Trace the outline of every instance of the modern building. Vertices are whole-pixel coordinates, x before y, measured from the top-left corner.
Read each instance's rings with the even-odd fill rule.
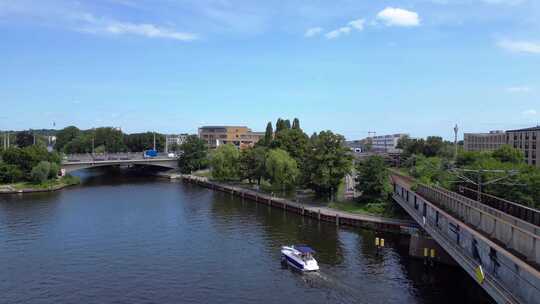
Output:
[[[465,151],[491,151],[495,150],[499,148],[503,145],[507,144],[507,136],[504,131],[499,130],[495,131],[491,131],[488,133],[464,133],[464,147]]]
[[[165,135],[166,141],[166,150],[167,152],[173,149],[178,147],[184,143],[189,135],[189,134],[184,133],[182,134],[175,134]]]
[[[265,136],[265,132],[254,132],[246,126],[203,126],[198,129],[198,133],[199,137],[207,142],[209,148],[216,148],[220,145],[225,144],[232,144],[241,149],[251,147]]]
[[[505,132],[501,131],[492,131],[488,133],[464,133],[464,147],[466,151],[493,151],[504,145],[509,145],[522,151],[525,157],[525,161],[530,165],[540,167],[540,150],[538,149],[540,146],[540,126],[514,130],[509,130]]]
[[[375,152],[379,152],[396,153],[401,151],[397,147],[398,141],[409,134],[399,133],[398,134],[384,135],[370,137],[366,138],[371,142],[371,151]]]

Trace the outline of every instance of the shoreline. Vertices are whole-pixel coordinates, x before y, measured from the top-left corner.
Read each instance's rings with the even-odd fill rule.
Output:
[[[16,189],[9,185],[1,185],[0,188],[0,195],[4,194],[8,195],[9,194],[24,194],[31,193],[48,192],[52,192],[60,190],[75,185],[65,184],[63,185],[58,185],[47,188],[39,189],[41,188],[30,188]],[[5,189],[10,188],[9,191]]]
[[[243,188],[216,182],[209,181],[207,178],[191,175],[180,175],[170,178],[172,179],[178,178],[190,183],[199,185],[206,188],[234,195],[243,199],[246,198],[258,203],[281,209],[321,221],[333,223],[338,227],[340,226],[357,227],[374,230],[395,233],[410,235],[416,232],[418,225],[413,221],[387,218],[373,215],[361,214],[355,214],[326,207],[308,206],[301,204],[282,198],[272,196]]]

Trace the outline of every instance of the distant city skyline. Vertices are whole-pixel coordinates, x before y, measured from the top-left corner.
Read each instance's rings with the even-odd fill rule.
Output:
[[[233,0],[228,1],[114,0],[80,1],[71,0],[17,1],[0,0],[0,34],[3,39],[0,48],[0,129],[39,129],[74,125],[84,129],[101,126],[121,127],[127,133],[155,130],[166,133],[195,133],[201,125],[245,125],[256,131],[264,131],[267,122],[280,118],[299,118],[306,133],[329,129],[352,139],[366,138],[370,130],[379,134],[408,133],[414,137],[437,135],[453,141],[453,126],[459,124],[461,139],[464,132],[484,132],[536,126],[540,118],[540,0],[406,0],[358,2],[350,0],[294,2]]]

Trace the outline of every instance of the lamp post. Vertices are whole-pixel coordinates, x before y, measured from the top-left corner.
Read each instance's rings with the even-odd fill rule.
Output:
[[[458,146],[457,141],[458,133],[459,129],[457,123],[454,128],[455,138],[454,144],[455,148],[454,161],[457,161],[458,150]]]

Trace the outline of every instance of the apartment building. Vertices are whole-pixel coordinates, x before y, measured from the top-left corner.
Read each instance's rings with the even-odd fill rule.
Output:
[[[495,150],[499,148],[503,145],[507,144],[507,134],[503,131],[498,130],[496,131],[491,131],[488,133],[464,133],[464,147],[465,151],[491,151]]]
[[[464,133],[464,147],[466,151],[492,151],[497,149],[503,145],[509,145],[522,151],[525,157],[525,161],[530,165],[540,167],[539,158],[540,160],[540,126],[536,126],[536,127],[504,131],[492,131],[488,133]]]
[[[396,153],[400,150],[396,148],[399,140],[409,134],[399,133],[398,134],[384,135],[369,137],[366,139],[372,143],[371,150],[374,152],[381,152]]]
[[[209,148],[216,148],[222,144],[232,144],[241,149],[251,147],[262,138],[264,137],[265,133],[263,132],[254,132],[246,126],[203,126],[198,129],[198,134],[200,138],[206,141]]]
[[[526,162],[531,165],[535,166],[540,167],[539,158],[540,160],[540,126],[536,127],[506,131],[507,139],[507,143],[515,148],[516,148],[524,152]]]

